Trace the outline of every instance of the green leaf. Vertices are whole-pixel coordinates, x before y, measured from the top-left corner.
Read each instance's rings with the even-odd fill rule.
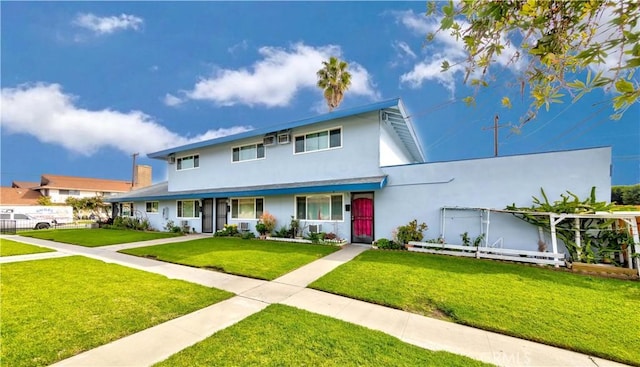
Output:
[[[630,93],[634,91],[634,89],[633,85],[629,82],[623,79],[618,79],[615,84],[616,90],[620,93]]]

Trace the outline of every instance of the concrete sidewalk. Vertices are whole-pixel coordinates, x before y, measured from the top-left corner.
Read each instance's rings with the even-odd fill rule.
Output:
[[[120,254],[113,251],[121,245],[98,248],[89,248],[38,241],[28,242],[21,238],[22,242],[31,243],[119,264],[233,292],[238,295],[230,299],[80,354],[55,364],[55,366],[147,366],[160,361],[177,352],[208,337],[214,333],[233,324],[273,303],[280,303],[343,320],[387,333],[404,341],[427,349],[447,351],[502,366],[623,366],[617,363],[541,344],[431,318],[306,288],[308,284],[368,249],[368,246],[349,245],[338,251],[269,282],[246,278]]]

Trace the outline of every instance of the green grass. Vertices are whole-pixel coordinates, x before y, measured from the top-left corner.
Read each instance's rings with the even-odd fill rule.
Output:
[[[95,247],[125,243],[175,237],[177,234],[165,232],[147,232],[128,230],[106,229],[58,229],[54,230],[44,230],[21,232],[20,235],[30,237],[88,247]]]
[[[311,284],[313,288],[414,312],[434,316],[445,314],[452,321],[627,363],[640,364],[640,341],[640,283],[636,281],[623,281],[614,279],[594,278],[536,267],[482,260],[394,251],[368,251]]]
[[[272,280],[304,265],[340,249],[334,246],[314,245],[256,240],[244,240],[237,238],[213,237],[209,238],[171,244],[152,246],[120,251],[123,253],[146,257],[153,257],[163,261],[203,268],[207,268],[232,274],[261,279]]]
[[[271,305],[264,310],[232,326],[217,333],[205,340],[170,357],[155,366],[348,366],[487,366],[481,362],[450,353],[429,351],[403,342],[386,334],[342,321],[290,307],[282,305]]]
[[[5,256],[10,256],[31,254],[48,252],[52,252],[53,250],[37,246],[27,244],[6,239],[0,239],[0,257]]]
[[[180,316],[197,310],[230,297],[230,293],[177,280],[171,280],[162,276],[82,257],[63,258],[4,264],[0,266],[1,276],[1,340],[0,352],[3,366],[38,366],[47,365]]]

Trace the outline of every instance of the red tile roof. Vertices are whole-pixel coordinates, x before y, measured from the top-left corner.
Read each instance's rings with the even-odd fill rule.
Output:
[[[41,182],[39,186],[41,188],[71,189],[78,190],[102,192],[127,192],[131,190],[131,181],[92,178],[78,177],[46,174],[41,176]]]
[[[5,187],[0,187],[0,205],[38,205],[38,199],[42,196],[40,192],[28,189],[23,188]]]

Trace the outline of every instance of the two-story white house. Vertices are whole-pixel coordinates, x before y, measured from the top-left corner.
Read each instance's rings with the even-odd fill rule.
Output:
[[[600,148],[481,159],[429,163],[410,119],[400,99],[393,99],[360,107],[335,111],[315,117],[151,153],[148,157],[167,161],[168,181],[107,199],[146,214],[153,227],[160,229],[170,220],[199,232],[212,233],[230,222],[252,231],[262,212],[267,211],[277,218],[277,227],[288,225],[292,217],[300,221],[303,227],[331,233],[352,242],[370,243],[377,238],[391,238],[394,228],[415,219],[430,225],[427,237],[437,238],[442,206],[501,208],[513,203],[523,206],[531,205],[531,195],[539,195],[541,186],[554,198],[568,189],[580,196],[587,196],[592,186],[596,186],[599,198],[609,198],[611,148]],[[516,230],[512,235],[514,239],[520,238]]]

